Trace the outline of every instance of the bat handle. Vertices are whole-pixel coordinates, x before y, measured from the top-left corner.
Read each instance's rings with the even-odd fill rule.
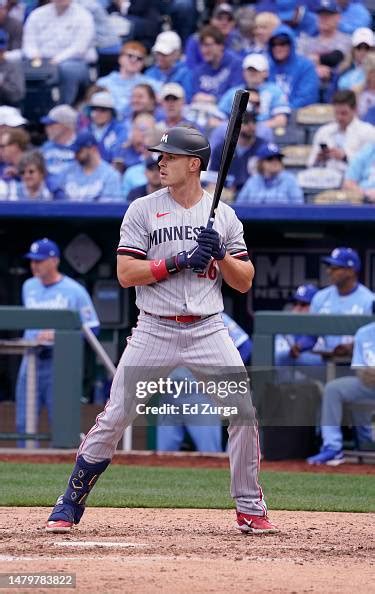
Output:
[[[211,216],[208,220],[206,227],[207,229],[211,229],[213,227],[214,221],[215,220],[214,216]],[[202,274],[204,271],[204,269],[198,269],[197,268],[193,269],[194,274],[195,273]]]

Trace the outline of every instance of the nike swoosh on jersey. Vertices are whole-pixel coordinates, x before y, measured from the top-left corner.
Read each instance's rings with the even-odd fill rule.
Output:
[[[169,212],[159,213],[159,211],[156,215],[157,218],[160,218],[169,214],[171,213]]]

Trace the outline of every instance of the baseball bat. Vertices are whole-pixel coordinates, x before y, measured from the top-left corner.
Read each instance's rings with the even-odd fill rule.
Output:
[[[247,107],[249,99],[249,92],[241,89],[236,91],[233,101],[230,115],[226,131],[225,140],[222,151],[217,180],[214,192],[213,199],[207,226],[208,228],[212,228],[220,199],[224,185],[234,154],[240,132],[243,115]]]
[[[220,199],[224,185],[234,154],[240,132],[243,115],[247,107],[249,99],[249,92],[241,89],[236,91],[233,101],[230,115],[226,131],[225,139],[221,155],[220,164],[210,212],[206,228],[212,228],[214,223],[216,212]],[[201,273],[204,270],[194,269],[194,272]]]

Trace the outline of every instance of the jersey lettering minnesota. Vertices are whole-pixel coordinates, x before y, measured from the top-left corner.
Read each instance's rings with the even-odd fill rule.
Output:
[[[138,199],[131,203],[124,217],[121,228],[119,245],[117,251],[119,255],[129,255],[136,258],[155,260],[171,257],[184,250],[188,251],[194,247],[201,226],[206,226],[212,202],[211,196],[205,190],[201,200],[191,208],[187,209],[177,203],[170,194],[167,187],[146,196]],[[217,263],[213,259],[203,274],[197,274],[190,270],[185,270],[164,280],[151,285],[136,287],[136,303],[140,310],[159,315],[209,315],[223,311],[223,301],[221,291],[222,277]],[[249,259],[243,236],[243,227],[232,208],[224,203],[220,203],[216,213],[214,228],[222,237],[230,254],[234,257],[245,260]]]

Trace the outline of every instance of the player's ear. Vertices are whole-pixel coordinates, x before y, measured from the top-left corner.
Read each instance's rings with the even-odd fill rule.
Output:
[[[201,160],[197,157],[191,157],[190,160],[190,164],[189,162],[191,172],[195,172],[200,171],[201,165]]]

